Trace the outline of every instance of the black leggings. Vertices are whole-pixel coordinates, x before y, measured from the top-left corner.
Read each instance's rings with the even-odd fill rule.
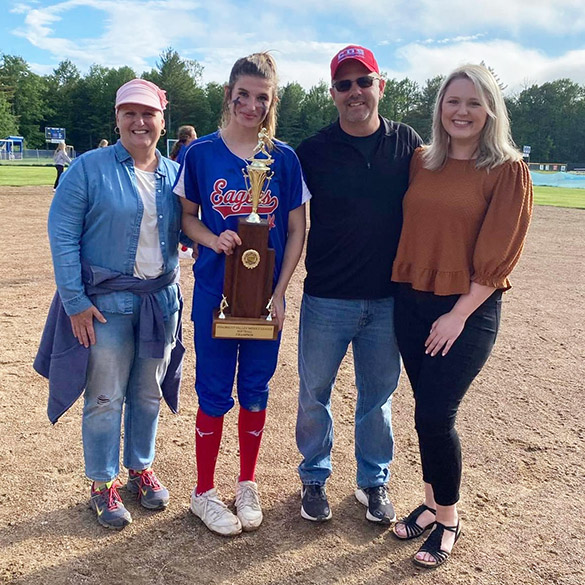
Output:
[[[502,290],[495,291],[468,319],[462,332],[446,356],[442,357],[440,353],[433,357],[426,355],[424,343],[429,334],[432,323],[440,316],[450,311],[460,295],[438,296],[428,292],[415,291],[408,285],[401,285],[396,297],[395,310],[395,328],[401,356],[414,393],[415,403],[415,425],[418,435],[424,482],[432,485],[436,503],[443,506],[453,505],[458,502],[462,467],[460,442],[455,426],[458,408],[467,390],[489,357],[497,336],[500,318]]]
[[[60,178],[64,170],[64,165],[55,165],[56,171],[57,169],[57,175],[54,184],[54,189],[56,189],[59,183]]]

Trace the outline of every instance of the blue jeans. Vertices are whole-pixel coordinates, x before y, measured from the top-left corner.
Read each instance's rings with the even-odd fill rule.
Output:
[[[393,297],[371,300],[350,300],[319,298],[304,294],[301,309],[298,358],[299,362],[300,388],[296,431],[297,445],[304,458],[299,467],[300,478],[303,483],[323,485],[331,474],[331,451],[333,444],[333,421],[331,413],[331,393],[340,364],[351,341],[353,350],[357,397],[355,416],[355,455],[357,463],[357,485],[362,488],[383,485],[388,482],[394,446],[391,421],[391,397],[398,384],[400,372],[400,359],[394,332],[393,318],[394,302]]]
[[[178,312],[173,313],[165,323],[165,350],[163,359],[138,358],[138,336],[140,303],[138,295],[134,295],[133,314],[103,313],[108,323],[102,324],[95,320],[96,345],[91,346],[83,410],[82,431],[86,476],[101,483],[118,477],[122,411],[124,404],[124,444],[123,463],[126,468],[140,470],[148,468],[153,462],[155,451],[155,442],[162,391],[160,385],[165,375],[173,345],[178,316]]]

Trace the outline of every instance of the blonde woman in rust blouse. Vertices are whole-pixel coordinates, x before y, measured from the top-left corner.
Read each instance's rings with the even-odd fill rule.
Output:
[[[461,448],[455,425],[458,407],[470,385],[488,359],[498,332],[502,292],[510,288],[509,275],[520,256],[532,212],[532,186],[529,171],[512,142],[506,108],[499,86],[490,71],[483,66],[465,65],[450,74],[440,89],[434,111],[432,144],[416,150],[411,162],[410,185],[403,202],[404,224],[391,280],[400,283],[395,308],[395,325],[399,347],[415,398],[415,424],[419,439],[424,485],[424,503],[395,525],[393,534],[400,539],[407,540],[422,536],[428,529],[432,531],[413,559],[417,565],[433,568],[446,561],[461,531],[457,510],[461,477]]]

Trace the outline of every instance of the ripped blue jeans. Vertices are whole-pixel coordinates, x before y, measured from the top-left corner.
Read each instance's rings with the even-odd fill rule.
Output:
[[[133,314],[103,313],[108,323],[102,324],[94,320],[96,344],[91,347],[83,409],[82,432],[86,476],[94,481],[105,482],[115,479],[119,475],[120,444],[122,416],[124,410],[124,440],[123,463],[126,468],[140,470],[148,468],[152,464],[155,453],[155,443],[162,392],[160,384],[164,378],[169,363],[178,316],[178,312],[173,313],[165,323],[165,346],[163,359],[138,358],[138,338],[140,301],[138,295],[134,295]]]

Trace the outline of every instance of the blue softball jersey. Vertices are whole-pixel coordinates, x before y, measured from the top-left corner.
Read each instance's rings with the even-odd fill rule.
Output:
[[[201,220],[214,234],[218,235],[227,229],[237,231],[239,217],[246,217],[252,210],[248,197],[243,171],[249,162],[234,154],[227,146],[218,131],[193,141],[188,150],[173,189],[174,193],[191,201],[200,206]],[[275,263],[274,286],[280,274],[287,237],[289,212],[300,206],[310,198],[303,176],[299,161],[293,149],[284,143],[275,140],[275,147],[270,153],[275,162],[271,166],[273,173],[272,179],[261,195],[257,213],[270,224],[269,246],[275,250]],[[221,295],[224,275],[225,255],[217,253],[205,246],[200,246],[198,258],[193,268],[197,284],[208,293]]]

